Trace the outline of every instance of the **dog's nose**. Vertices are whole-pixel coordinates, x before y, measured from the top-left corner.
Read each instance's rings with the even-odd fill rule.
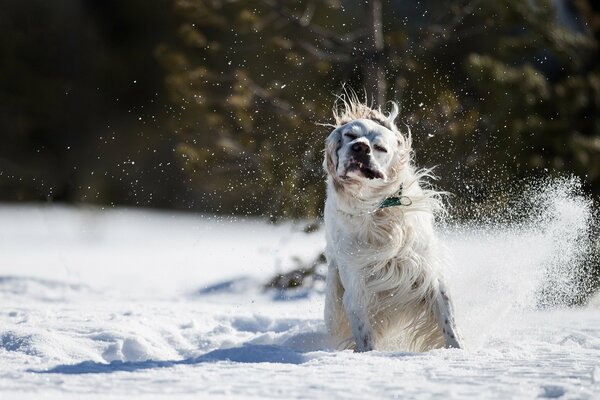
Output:
[[[370,146],[367,144],[363,142],[355,142],[351,147],[353,151],[360,154],[360,153],[365,154],[370,154],[371,150]]]

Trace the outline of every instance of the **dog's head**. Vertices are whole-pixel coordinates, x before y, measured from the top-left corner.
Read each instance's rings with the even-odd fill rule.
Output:
[[[392,111],[386,115],[359,102],[353,100],[349,102],[344,101],[344,108],[334,113],[336,121],[335,129],[331,133],[326,141],[324,168],[332,180],[336,190],[355,188],[359,190],[367,188],[380,188],[396,185],[402,171],[407,168],[410,156],[410,137],[404,137],[395,126],[394,121],[399,112],[397,106],[394,102]]]

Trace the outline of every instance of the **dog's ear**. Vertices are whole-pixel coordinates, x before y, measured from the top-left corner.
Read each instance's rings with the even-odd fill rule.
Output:
[[[338,157],[337,153],[341,145],[341,133],[339,127],[338,129],[333,130],[327,138],[325,144],[325,154],[323,163],[323,167],[326,173],[334,177],[337,175]]]
[[[404,133],[399,130],[396,131],[398,142],[399,148],[404,149],[410,153],[412,149],[412,133],[411,129],[409,125],[406,125],[406,133]]]
[[[385,120],[383,121],[383,125],[387,127],[389,129],[397,133],[398,129],[395,122],[399,114],[399,107],[397,103],[393,101],[389,103],[391,103],[392,107],[389,113],[385,116]]]
[[[406,133],[397,130],[395,131],[397,144],[397,148],[394,157],[395,157],[390,166],[388,177],[390,180],[395,181],[400,175],[400,173],[406,169],[411,160],[412,154],[412,137],[410,129],[407,125],[407,129]]]
[[[402,151],[406,151],[410,152],[412,141],[412,136],[410,126],[406,124],[406,133],[403,133],[397,126],[395,121],[399,115],[399,107],[396,102],[392,101],[390,106],[392,106],[390,112],[386,116],[383,125],[394,132],[395,132],[397,138],[398,148]]]

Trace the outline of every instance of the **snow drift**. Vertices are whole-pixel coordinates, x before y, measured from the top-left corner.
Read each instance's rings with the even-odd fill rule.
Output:
[[[66,207],[0,206],[0,396],[13,399],[48,397],[60,398],[141,396],[178,398],[195,397],[293,397],[506,398],[556,397],[569,398],[594,398],[600,394],[600,314],[597,308],[565,308],[567,304],[577,303],[591,290],[589,274],[594,262],[595,208],[573,179],[539,184],[513,204],[506,215],[475,224],[444,227],[442,234],[450,262],[447,273],[458,313],[457,318],[467,342],[467,350],[438,350],[426,353],[376,352],[365,354],[335,351],[322,322],[323,296],[319,286],[285,295],[263,289],[263,284],[274,274],[294,267],[294,257],[310,261],[323,249],[323,233],[304,234],[301,224],[270,225],[260,220],[119,209],[104,210]]]

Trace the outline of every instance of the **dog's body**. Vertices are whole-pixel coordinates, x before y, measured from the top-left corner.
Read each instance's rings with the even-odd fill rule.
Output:
[[[423,188],[420,179],[427,173],[417,173],[411,163],[411,140],[400,133],[394,124],[397,113],[397,105],[388,116],[353,99],[344,102],[344,109],[335,113],[336,127],[326,141],[324,167],[328,175],[327,196],[325,211],[328,268],[325,319],[329,332],[348,348],[363,351],[378,349],[398,349],[422,351],[440,347],[462,347],[454,321],[452,306],[441,276],[438,245],[433,226],[434,212],[441,207],[435,191]],[[401,205],[380,208],[383,201],[392,197]]]

